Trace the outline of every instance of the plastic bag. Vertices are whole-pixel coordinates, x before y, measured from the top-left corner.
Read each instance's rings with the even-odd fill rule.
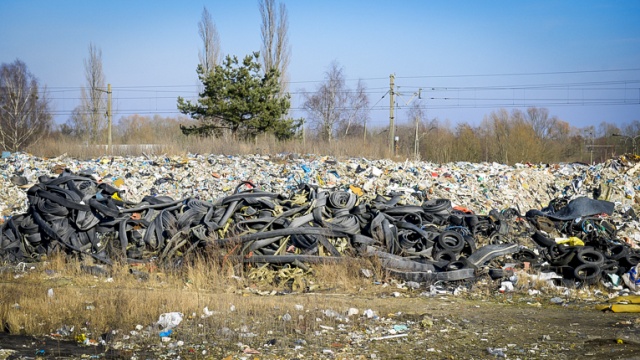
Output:
[[[624,283],[633,291],[635,291],[640,290],[640,264],[638,264],[630,269],[629,271],[622,276]]]
[[[177,326],[182,322],[183,318],[183,314],[178,312],[172,312],[168,313],[164,313],[159,316],[158,325],[162,326],[164,331],[171,329]]]

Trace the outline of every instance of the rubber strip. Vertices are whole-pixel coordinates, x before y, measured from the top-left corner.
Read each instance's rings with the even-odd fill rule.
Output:
[[[478,249],[478,250],[467,258],[467,262],[471,265],[476,267],[480,267],[493,259],[497,257],[502,256],[516,252],[519,248],[519,244],[499,244],[497,245],[487,245]]]
[[[464,268],[457,270],[442,272],[438,272],[436,275],[436,279],[440,281],[457,281],[461,280],[472,279],[476,277],[474,268]]]

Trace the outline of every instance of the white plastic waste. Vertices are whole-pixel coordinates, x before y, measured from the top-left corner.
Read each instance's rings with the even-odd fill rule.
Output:
[[[167,313],[160,314],[157,324],[161,326],[164,331],[171,329],[177,326],[182,322],[183,318],[183,314],[179,312],[171,312]]]

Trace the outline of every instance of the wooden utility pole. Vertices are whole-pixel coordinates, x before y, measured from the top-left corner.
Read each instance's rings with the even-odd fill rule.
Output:
[[[395,135],[394,112],[394,74],[391,74],[390,77],[390,114],[389,137],[389,146],[390,154],[394,154],[395,148],[394,143],[395,145]]]
[[[107,105],[108,130],[108,149],[110,152],[112,145],[112,94],[111,85],[109,82],[107,89],[108,100]]]

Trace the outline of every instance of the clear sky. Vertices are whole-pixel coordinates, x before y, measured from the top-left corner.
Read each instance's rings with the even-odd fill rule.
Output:
[[[477,124],[489,113],[500,108],[546,107],[554,115],[576,127],[596,125],[604,121],[621,124],[640,119],[640,1],[426,1],[285,0],[289,18],[289,32],[292,56],[289,69],[294,115],[303,116],[299,92],[315,90],[333,60],[343,66],[350,87],[355,87],[355,80],[362,79],[367,86],[370,98],[372,123],[376,126],[388,125],[389,99],[382,97],[389,88],[389,74],[395,73],[399,108],[397,122],[408,122],[403,112],[412,94],[421,88],[422,99],[414,99],[424,108],[429,119]],[[1,0],[0,5],[0,63],[9,63],[19,58],[50,92],[58,124],[65,121],[78,102],[79,88],[84,85],[83,61],[88,55],[90,41],[102,50],[104,73],[113,90],[115,120],[130,113],[176,115],[176,96],[191,98],[197,93],[198,82],[195,70],[201,44],[196,28],[204,5],[209,9],[220,35],[223,54],[243,56],[260,49],[260,16],[256,0],[212,1],[131,1]]]

